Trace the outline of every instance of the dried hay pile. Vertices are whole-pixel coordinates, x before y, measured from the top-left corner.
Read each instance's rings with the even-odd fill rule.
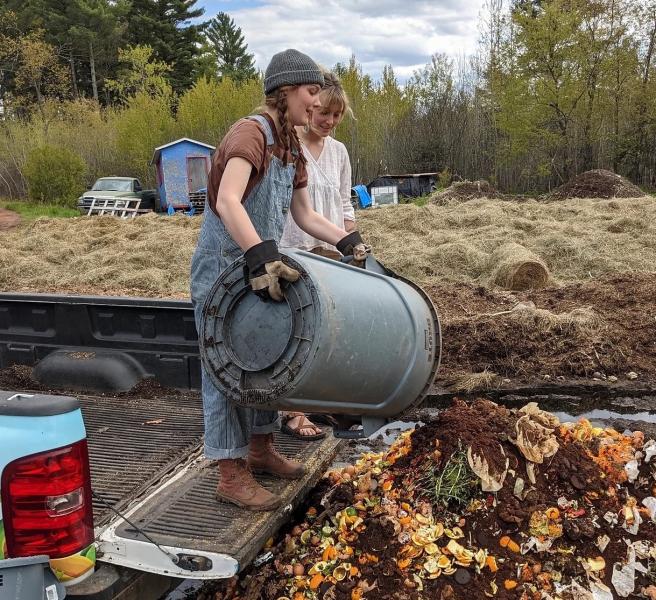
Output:
[[[442,205],[442,206],[456,202],[463,202],[478,198],[496,198],[497,192],[491,184],[484,180],[478,180],[476,181],[461,181],[455,182],[447,189],[432,195],[429,201],[431,204]]]
[[[359,227],[377,257],[394,270],[422,284],[446,282],[488,283],[493,267],[492,254],[501,247],[512,242],[521,245],[548,265],[554,280],[561,282],[587,280],[612,272],[653,271],[656,263],[656,200],[647,197],[623,201],[583,199],[553,203],[479,199],[443,207],[404,205],[357,212]],[[122,220],[112,217],[79,217],[67,219],[40,219],[0,234],[0,290],[188,298],[189,267],[201,222],[199,217],[146,215],[133,220]]]
[[[643,191],[625,178],[611,171],[600,169],[585,172],[575,177],[545,197],[550,200],[560,200],[572,198],[601,198],[605,199],[616,198],[637,198],[645,196]]]
[[[54,292],[58,291],[81,294],[180,297],[188,296],[188,277],[190,261],[196,242],[201,220],[184,216],[162,217],[150,214],[129,221],[109,216],[89,218],[85,216],[66,219],[40,219],[2,234],[0,249],[0,290],[15,291]]]
[[[545,287],[550,279],[548,267],[541,258],[518,243],[508,243],[498,248],[492,255],[490,262],[492,267],[490,278],[491,282],[505,289],[516,291],[520,291]]]
[[[625,201],[584,199],[547,203],[535,201],[511,202],[504,200],[476,199],[465,203],[443,207],[404,205],[359,212],[358,217],[359,227],[368,243],[372,244],[376,256],[390,268],[422,284],[446,282],[467,282],[484,283],[489,281],[491,272],[491,255],[502,246],[511,242],[522,245],[548,265],[553,279],[561,283],[585,280],[616,272],[653,272],[656,261],[656,198],[644,197]]]

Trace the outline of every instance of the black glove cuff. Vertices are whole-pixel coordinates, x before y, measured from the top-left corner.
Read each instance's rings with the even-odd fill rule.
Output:
[[[277,243],[273,240],[266,240],[253,246],[244,253],[244,255],[250,276],[253,277],[261,275],[265,273],[264,265],[268,263],[281,260],[280,254],[278,250]]]
[[[352,255],[354,246],[363,242],[362,238],[359,232],[357,230],[350,233],[343,238],[337,242],[336,246],[337,250],[345,256]]]

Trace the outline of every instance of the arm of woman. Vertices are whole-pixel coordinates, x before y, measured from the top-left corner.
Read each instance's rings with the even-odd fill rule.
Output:
[[[253,167],[249,161],[240,157],[233,157],[227,163],[219,187],[217,195],[217,212],[230,235],[240,247],[244,251],[262,242],[249,217],[242,203],[242,199],[246,189]]]
[[[340,172],[340,195],[342,202],[344,221],[344,229],[348,232],[355,230],[355,216],[354,209],[351,203],[351,197],[352,175],[350,162],[348,154],[344,146],[342,157],[342,162]]]
[[[291,213],[294,220],[299,227],[310,235],[328,243],[334,245],[348,234],[347,232],[332,223],[327,219],[318,213],[312,208],[307,187],[305,187],[294,190],[291,205]]]

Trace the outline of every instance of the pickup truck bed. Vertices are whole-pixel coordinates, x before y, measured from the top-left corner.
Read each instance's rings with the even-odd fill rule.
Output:
[[[142,535],[141,530],[160,545],[213,554],[215,578],[220,571],[226,576],[245,567],[290,515],[327,468],[338,449],[339,441],[330,435],[318,442],[305,442],[280,434],[275,441],[282,452],[303,462],[308,470],[300,481],[281,481],[264,477],[259,480],[284,498],[284,508],[270,513],[251,513],[214,500],[218,474],[216,467],[202,458],[203,411],[197,386],[199,362],[191,305],[185,302],[13,294],[0,294],[0,388],[12,380],[2,376],[1,369],[10,370],[11,365],[24,364],[24,371],[53,352],[123,352],[139,362],[145,371],[162,385],[182,388],[179,392],[169,389],[155,395],[148,393],[106,394],[65,391],[80,398],[89,443],[92,489],[103,500],[94,499],[94,515],[101,560],[116,566],[140,568],[152,574],[170,576],[176,571],[171,562]],[[114,598],[93,578],[71,589],[72,597],[88,599]],[[29,379],[23,378],[13,391],[31,392]],[[130,522],[119,520],[107,504],[128,515]],[[200,574],[182,573],[178,569],[177,576],[198,578]],[[146,599],[141,590],[135,596],[125,595],[119,597]]]
[[[203,428],[202,408],[200,398],[174,397],[150,399],[91,396],[78,396],[82,403],[82,409],[88,437],[93,491],[119,511],[125,509],[129,504],[163,479],[188,457],[200,451]],[[106,524],[115,514],[101,501],[94,499],[94,518],[96,527]]]

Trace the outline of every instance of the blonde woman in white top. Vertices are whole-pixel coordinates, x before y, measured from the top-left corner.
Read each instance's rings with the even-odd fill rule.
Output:
[[[346,147],[331,136],[347,112],[351,112],[347,96],[337,76],[330,72],[324,72],[324,85],[319,96],[321,107],[312,111],[312,115],[306,128],[297,128],[304,155],[307,159],[308,189],[312,207],[331,222],[349,232],[355,230],[355,216],[351,200],[351,165]],[[339,260],[341,256],[335,247],[311,236],[299,228],[292,219],[288,218],[280,243],[281,248],[295,248],[313,252],[320,255]],[[281,414],[283,424],[282,431],[299,438],[309,440],[318,439],[326,435],[301,412],[287,412]]]

